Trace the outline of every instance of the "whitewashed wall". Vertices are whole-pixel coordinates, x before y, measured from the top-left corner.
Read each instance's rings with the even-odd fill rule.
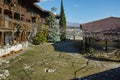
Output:
[[[28,46],[28,42],[24,42],[21,44],[17,44],[13,46],[7,45],[9,46],[4,46],[4,48],[0,48],[0,56],[2,57],[4,55],[10,54],[11,51],[18,51],[27,47]]]

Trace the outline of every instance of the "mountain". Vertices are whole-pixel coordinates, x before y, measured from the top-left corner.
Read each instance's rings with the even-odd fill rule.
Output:
[[[79,27],[80,25],[80,23],[75,23],[67,22],[67,27]]]

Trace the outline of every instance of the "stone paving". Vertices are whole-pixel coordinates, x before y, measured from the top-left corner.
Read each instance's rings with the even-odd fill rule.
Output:
[[[120,64],[119,62],[99,60],[100,59],[93,59],[87,58],[82,54],[80,54],[79,46],[79,42],[67,40],[68,41],[58,42],[54,44],[50,43],[46,43],[42,45],[39,46],[31,45],[24,51],[19,54],[17,54],[5,59],[9,60],[13,57],[15,61],[12,62],[10,61],[11,66],[9,69],[10,73],[9,79],[14,80],[18,79],[18,77],[22,77],[23,76],[18,76],[16,75],[21,75],[21,73],[16,73],[14,72],[21,70],[24,66],[25,71],[27,69],[34,71],[34,74],[30,75],[31,78],[36,78],[36,80],[120,80]],[[24,65],[22,66],[20,62],[23,62]],[[23,80],[26,80],[27,77],[25,76],[24,75],[25,79]],[[17,69],[15,71],[13,68],[13,67]],[[14,62],[17,65],[13,65]],[[44,77],[46,79],[41,79]],[[38,76],[38,75],[42,75],[43,76]],[[21,56],[19,57],[16,56]],[[15,78],[12,77],[14,76]],[[25,55],[24,53],[25,51]],[[17,57],[16,59],[15,57]]]

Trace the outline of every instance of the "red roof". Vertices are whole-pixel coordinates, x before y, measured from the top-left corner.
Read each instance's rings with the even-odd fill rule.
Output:
[[[107,30],[120,28],[120,18],[116,17],[109,17],[104,19],[103,19],[91,22],[83,24],[82,25],[83,30],[89,31],[92,32],[99,32]]]

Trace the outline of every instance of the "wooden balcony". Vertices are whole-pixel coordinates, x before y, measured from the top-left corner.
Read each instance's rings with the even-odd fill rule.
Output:
[[[1,19],[0,20],[0,29],[5,30],[14,30],[16,26],[20,26],[20,30],[24,30],[29,31],[32,29],[32,24],[29,22],[28,22],[17,20],[14,19],[14,20],[10,18],[10,19],[5,20]],[[3,25],[4,22],[4,27]]]
[[[8,9],[9,11],[9,6],[6,4],[4,4],[4,9]]]

